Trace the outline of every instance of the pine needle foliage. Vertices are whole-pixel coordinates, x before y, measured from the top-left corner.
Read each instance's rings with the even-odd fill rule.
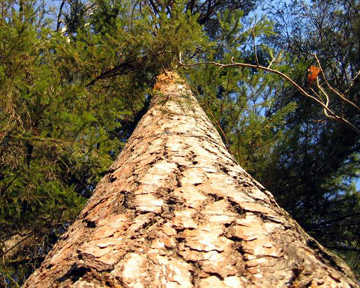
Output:
[[[146,5],[135,4],[131,1],[113,1],[101,0],[87,3],[74,0],[67,3],[57,19],[42,1],[5,1],[0,4],[0,229],[0,252],[3,260],[0,269],[0,285],[10,287],[20,285],[40,263],[60,234],[64,232],[82,208],[100,178],[118,154],[144,109],[155,78],[162,69],[172,68],[180,52],[193,54],[199,45],[206,46],[207,38],[197,20],[197,16],[184,12],[184,0],[173,6],[170,17],[166,10],[154,16]]]
[[[175,69],[187,79],[198,100],[217,128],[228,148],[242,166],[276,194],[277,200],[315,236],[327,245],[350,259],[355,267],[358,263],[358,236],[359,194],[350,180],[358,174],[358,139],[352,134],[341,133],[342,128],[325,121],[321,109],[306,101],[285,81],[277,75],[263,72],[253,68],[226,68],[199,63],[209,61],[223,63],[240,62],[271,67],[289,76],[302,86],[306,85],[305,81],[307,68],[313,64],[308,54],[295,49],[299,43],[289,41],[291,50],[286,49],[276,17],[271,22],[266,18],[248,17],[257,4],[254,0],[194,1],[66,0],[57,7],[50,7],[42,0],[7,0],[0,3],[0,250],[3,261],[0,265],[0,286],[18,287],[41,262],[58,238],[69,226],[90,196],[98,181],[120,151],[149,104],[155,77],[165,69]],[[359,53],[355,53],[359,24],[356,17],[351,20],[352,30],[346,29],[341,9],[331,14],[340,28],[349,34],[348,40],[343,42],[339,31],[326,30],[335,42],[333,46],[350,47],[347,62],[354,73]],[[317,49],[323,53],[321,60],[328,66],[326,71],[340,87],[348,87],[325,45],[315,49],[307,36],[305,50],[312,51]],[[345,109],[336,101],[338,113],[351,113],[352,119],[358,120],[358,113]],[[357,84],[350,88],[352,99],[357,99]],[[329,155],[335,155],[337,160],[327,162]]]

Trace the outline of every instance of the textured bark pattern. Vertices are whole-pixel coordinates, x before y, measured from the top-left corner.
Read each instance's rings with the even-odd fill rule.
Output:
[[[26,282],[25,287],[250,287],[357,287],[352,273],[343,262],[323,249],[316,241],[309,237],[289,215],[277,205],[272,195],[242,169],[225,148],[219,135],[184,83],[173,72],[160,76],[155,87],[158,91],[147,114],[142,119],[125,148],[107,174],[98,185],[96,191],[79,217],[50,253],[40,268]]]

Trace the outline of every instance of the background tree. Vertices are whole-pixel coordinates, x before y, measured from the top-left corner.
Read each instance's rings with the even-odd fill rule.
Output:
[[[187,15],[171,9],[173,22],[168,19],[168,12],[158,11],[155,17],[148,3],[140,2],[133,7],[131,2],[96,1],[91,5],[77,1],[64,2],[61,13],[57,13],[56,24],[42,1],[9,1],[1,3],[1,70],[1,141],[1,248],[3,261],[1,268],[2,283],[6,286],[20,284],[42,260],[59,235],[65,231],[92,192],[94,185],[105,171],[119,151],[134,127],[147,98],[146,87],[152,87],[154,77],[161,67],[167,67],[170,59],[181,50],[192,55],[196,48],[193,44],[196,39],[197,45],[206,46],[200,28],[194,28],[197,17],[189,19]],[[196,13],[201,10],[205,17],[215,17],[214,6],[205,6],[211,10],[204,10],[202,5],[194,2],[189,9]],[[177,39],[173,39],[173,31],[182,27]]]
[[[2,265],[0,270],[4,286],[22,282],[39,263],[60,234],[66,230],[69,224],[79,212],[102,174],[120,150],[128,134],[128,130],[124,130],[121,123],[131,123],[143,105],[144,78],[142,73],[130,73],[110,85],[105,82],[102,87],[94,86],[91,92],[84,87],[96,78],[98,72],[110,68],[117,56],[115,48],[104,49],[100,40],[96,36],[87,38],[85,43],[86,31],[79,31],[71,41],[50,29],[52,21],[39,1],[22,1],[21,12],[15,0],[1,3],[0,87],[2,96],[0,100],[0,156],[0,212]]]
[[[280,18],[274,18],[277,35],[273,32],[271,23],[265,19],[252,20],[246,16],[257,7],[255,1],[141,1],[86,1],[63,1],[53,17],[47,14],[47,8],[41,1],[23,1],[21,14],[17,1],[7,1],[1,4],[1,31],[0,70],[2,95],[0,112],[1,168],[0,172],[1,210],[0,222],[3,259],[1,274],[5,285],[22,282],[40,262],[60,234],[65,231],[92,192],[96,183],[120,150],[149,104],[154,79],[161,69],[173,66],[174,57],[192,63],[207,60],[229,63],[233,56],[236,61],[266,65],[275,57],[274,66],[303,84],[307,68],[314,63],[310,50],[306,56],[295,51],[284,53],[279,49],[286,50],[285,40]],[[254,69],[220,69],[216,67],[195,67],[182,70],[199,100],[239,163],[276,194],[278,201],[300,221],[302,225],[329,246],[340,246],[353,250],[356,244],[358,198],[355,187],[348,184],[358,169],[356,156],[358,137],[337,124],[326,120],[319,108],[307,101],[276,75],[267,75]],[[291,40],[314,39],[313,47],[327,51],[329,43],[323,41],[318,48],[316,41],[315,28],[311,25],[302,31],[304,36]],[[317,53],[326,72],[342,77],[331,55],[324,57]],[[357,124],[357,112],[335,101],[336,111],[350,117]],[[330,82],[341,91],[357,91],[351,81],[342,87]],[[337,17],[343,18],[350,6],[344,6]],[[256,43],[256,54],[254,50],[254,41],[265,35],[265,42]],[[347,37],[353,41],[351,50],[356,48],[356,36]],[[355,23],[347,35],[356,35]],[[331,228],[337,237],[325,237]],[[347,62],[356,71],[356,60]],[[292,24],[301,19],[308,23],[305,13]],[[358,255],[356,251],[353,255],[355,268]],[[356,8],[350,19],[356,19]],[[356,103],[356,93],[352,99]]]
[[[285,87],[280,90],[281,97],[277,97],[272,112],[293,102],[297,102],[297,109],[286,116],[287,132],[281,144],[276,148],[277,160],[267,167],[265,175],[258,178],[274,193],[276,198],[301,224],[309,233],[318,239],[328,247],[345,256],[355,269],[359,271],[359,196],[354,180],[359,177],[359,136],[349,129],[332,121],[328,121],[322,112],[311,102],[305,99],[291,87]],[[316,1],[306,2],[292,1],[288,3],[269,3],[267,9],[275,24],[276,35],[267,38],[267,43],[292,55],[289,59],[294,67],[293,74],[298,83],[305,83],[306,70],[312,65],[318,65],[314,53],[318,57],[324,72],[319,79],[330,96],[330,107],[340,115],[345,116],[359,128],[359,110],[343,102],[336,93],[326,86],[324,76],[335,89],[345,94],[348,99],[359,105],[359,73],[360,69],[359,48],[359,28],[360,18],[358,1]],[[314,94],[311,87],[307,86],[308,91]],[[314,90],[320,91],[313,85]]]

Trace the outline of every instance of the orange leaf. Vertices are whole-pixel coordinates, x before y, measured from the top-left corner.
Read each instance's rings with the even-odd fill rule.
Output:
[[[308,70],[308,75],[307,77],[308,81],[308,85],[311,86],[312,84],[316,79],[321,71],[321,69],[317,67],[312,65]]]

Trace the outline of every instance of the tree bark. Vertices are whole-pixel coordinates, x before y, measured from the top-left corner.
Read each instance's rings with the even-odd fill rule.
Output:
[[[137,127],[126,146],[97,187],[92,197],[78,218],[51,251],[39,269],[27,281],[23,287],[246,287],[358,287],[352,272],[340,259],[326,250],[303,230],[275,201],[272,195],[240,167],[226,149],[218,133],[191,93],[186,84],[172,71],[159,76],[150,108]]]

